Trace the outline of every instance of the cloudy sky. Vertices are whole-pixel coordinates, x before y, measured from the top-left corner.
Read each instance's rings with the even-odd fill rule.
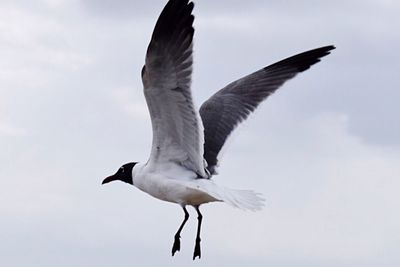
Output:
[[[214,92],[234,80],[281,59],[312,48],[333,44],[338,48],[320,63],[289,82],[266,102],[235,134],[226,150],[216,182],[234,188],[255,189],[267,199],[265,208],[259,213],[243,212],[223,204],[203,205],[204,220],[202,240],[203,258],[193,264],[203,266],[400,266],[400,215],[398,206],[400,202],[400,89],[400,30],[400,2],[395,0],[303,1],[288,1],[197,0],[195,10],[196,17],[195,56],[193,91],[198,106]],[[174,234],[184,215],[178,206],[156,200],[122,182],[101,186],[101,180],[126,162],[147,160],[151,142],[150,122],[142,91],[140,75],[146,49],[155,22],[166,0],[0,0],[0,265],[9,267],[98,266],[189,266],[194,245],[196,218],[192,216],[182,234],[182,251],[172,259],[170,255]]]

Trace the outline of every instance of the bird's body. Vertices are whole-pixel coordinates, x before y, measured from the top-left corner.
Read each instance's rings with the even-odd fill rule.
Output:
[[[147,102],[152,123],[153,139],[150,158],[146,163],[129,163],[124,165],[113,175],[105,179],[103,183],[120,180],[130,184],[158,199],[178,204],[184,209],[185,217],[175,236],[171,255],[180,250],[180,233],[188,218],[187,205],[194,206],[198,214],[198,226],[193,259],[201,256],[200,247],[200,231],[202,219],[199,206],[211,202],[225,202],[235,207],[247,210],[259,210],[263,204],[263,199],[254,191],[229,189],[218,185],[212,180],[219,163],[219,154],[226,140],[239,123],[243,121],[258,107],[260,103],[273,93],[288,80],[308,69],[329,53],[335,47],[327,46],[311,50],[288,58],[268,66],[227,85],[212,96],[197,110],[192,100],[191,83],[193,52],[194,17],[192,13],[194,4],[188,0],[169,0],[158,19],[147,51],[145,65],[142,70],[142,78],[145,98]]]
[[[133,184],[139,189],[158,199],[182,205],[183,206],[188,205],[197,206],[206,203],[221,200],[214,197],[207,193],[211,188],[216,186],[210,179],[196,179],[197,174],[178,164],[172,162],[154,166],[138,163],[133,169]]]
[[[132,172],[133,184],[139,189],[158,199],[169,202],[178,204],[182,206],[190,205],[191,206],[199,206],[206,203],[213,202],[225,202],[235,207],[247,210],[259,210],[263,205],[263,200],[258,194],[248,190],[235,190],[223,187],[217,184],[211,179],[198,179],[197,174],[178,164],[169,162],[171,163],[160,164],[153,166],[149,164],[143,164],[139,163],[134,166]]]

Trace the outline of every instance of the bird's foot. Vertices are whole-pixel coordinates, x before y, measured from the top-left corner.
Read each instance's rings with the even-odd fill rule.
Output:
[[[200,241],[201,241],[199,237],[198,239],[196,239],[195,247],[193,256],[193,260],[197,259],[196,258],[197,256],[200,260],[201,256],[201,254]]]
[[[172,250],[172,256],[174,256],[174,254],[178,251],[180,251],[180,236],[175,236]]]

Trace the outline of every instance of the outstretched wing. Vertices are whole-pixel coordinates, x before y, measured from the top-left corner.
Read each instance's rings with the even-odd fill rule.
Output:
[[[308,69],[314,64],[320,61],[321,58],[329,54],[336,47],[332,46],[326,46],[299,54],[283,60],[264,68],[230,84],[216,93],[205,102],[203,104],[200,109],[200,114],[203,122],[205,139],[204,150],[204,157],[208,164],[208,170],[213,174],[218,163],[217,157],[227,138],[237,125],[248,117],[250,113],[254,111],[263,100],[273,93],[288,80],[300,73]]]
[[[202,177],[206,177],[203,155],[203,145],[204,141],[202,124],[197,111],[193,105],[190,87],[192,71],[192,43],[194,31],[193,25],[194,17],[192,13],[194,4],[188,0],[170,0],[163,10],[156,24],[147,52],[145,64],[142,71],[142,77],[144,88],[144,92],[151,117],[153,133],[153,141],[149,163],[176,162],[195,172]]]

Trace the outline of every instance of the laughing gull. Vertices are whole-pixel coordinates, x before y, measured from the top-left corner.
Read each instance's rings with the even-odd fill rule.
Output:
[[[123,165],[115,174],[104,179],[103,184],[118,180],[131,184],[154,197],[166,201],[179,204],[184,210],[184,219],[174,237],[172,256],[180,249],[180,234],[189,217],[186,205],[193,206],[198,213],[198,222],[193,259],[201,257],[200,242],[200,234],[202,215],[199,209],[200,205],[211,202],[224,202],[243,210],[259,210],[263,205],[263,199],[256,192],[245,190],[233,190],[215,184],[211,178],[215,175],[220,151],[231,132],[256,109],[258,105],[288,80],[308,69],[336,47],[327,46],[308,51],[288,58],[261,69],[228,85],[213,95],[203,104],[198,112],[192,101],[191,84],[193,53],[194,17],[192,13],[195,4],[189,0],[169,0],[158,18],[148,49],[142,73],[144,92],[151,118],[153,134],[153,139],[150,157],[146,163],[131,162]]]

